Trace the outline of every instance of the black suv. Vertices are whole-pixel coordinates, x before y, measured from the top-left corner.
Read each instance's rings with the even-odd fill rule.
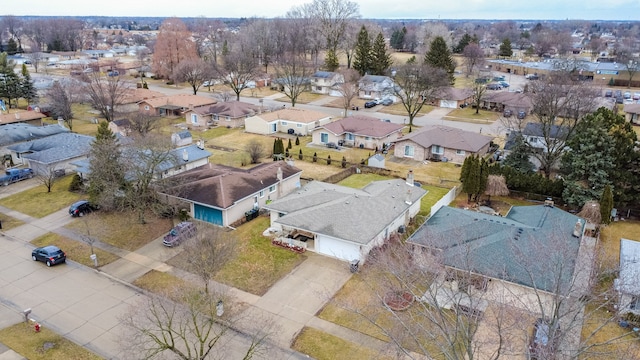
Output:
[[[98,208],[89,203],[89,201],[85,200],[80,200],[70,206],[69,210],[69,214],[73,217],[81,217],[88,213],[92,212]]]
[[[366,108],[372,108],[379,104],[375,101],[369,101],[364,104],[365,109]]]
[[[40,261],[44,262],[49,267],[53,265],[66,262],[66,254],[62,250],[55,246],[51,245],[49,246],[41,247],[37,248],[32,251],[32,261]]]

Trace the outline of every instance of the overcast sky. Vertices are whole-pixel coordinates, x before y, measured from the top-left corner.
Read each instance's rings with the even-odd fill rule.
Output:
[[[444,1],[432,0],[359,0],[360,14],[364,18],[409,19],[550,19],[558,20],[573,19],[598,20],[640,20],[640,0],[448,0]],[[101,1],[79,0],[7,0],[0,11],[8,15],[74,16],[78,15],[180,17],[272,17],[283,16],[292,6],[312,1],[290,0],[120,0]]]

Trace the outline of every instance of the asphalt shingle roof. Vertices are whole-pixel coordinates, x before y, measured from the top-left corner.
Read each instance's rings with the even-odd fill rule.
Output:
[[[69,129],[58,125],[35,126],[22,123],[17,123],[15,124],[9,124],[0,126],[0,146],[4,146],[21,142],[45,137],[61,133],[69,132]]]
[[[20,153],[32,152],[24,155],[22,157],[44,164],[51,164],[87,155],[89,154],[94,137],[78,134],[65,132],[43,138],[14,145],[7,148],[11,150]]]
[[[569,292],[581,238],[572,236],[576,223],[580,222],[580,236],[583,232],[585,221],[574,215],[554,207],[539,205],[513,207],[505,217],[494,216],[472,211],[449,207],[442,207],[407,241],[427,247],[439,249],[445,265],[469,271],[546,291],[564,293]]]
[[[402,125],[388,122],[384,122],[379,119],[362,115],[356,115],[337,120],[333,122],[320,126],[336,135],[351,133],[357,136],[369,136],[375,138],[383,138],[395,132],[401,131],[404,126]]]
[[[433,145],[438,145],[447,148],[473,152],[477,152],[491,142],[492,138],[487,136],[481,135],[476,133],[441,125],[435,125],[422,128],[420,131],[410,133],[402,138],[395,141],[398,142],[410,140],[427,149]]]

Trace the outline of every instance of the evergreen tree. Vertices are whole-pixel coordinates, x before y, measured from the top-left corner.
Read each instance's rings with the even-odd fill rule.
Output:
[[[489,173],[489,169],[488,162],[482,157],[479,161],[478,185],[475,196],[475,200],[477,203],[480,199],[480,196],[484,193],[487,187],[488,177]]]
[[[531,150],[529,146],[524,139],[522,135],[519,132],[515,137],[514,141],[514,145],[511,151],[505,158],[502,163],[503,166],[507,166],[512,168],[516,170],[521,173],[530,174],[528,173],[533,173],[533,169],[534,165],[530,160]]]
[[[602,196],[600,200],[600,208],[602,223],[607,224],[611,223],[611,212],[613,208],[613,196],[610,185],[606,185],[603,191]]]
[[[360,30],[357,37],[357,41],[355,47],[355,52],[354,56],[353,69],[359,72],[361,76],[365,75],[367,73],[371,70],[371,53],[372,49],[371,42],[368,32],[365,26],[363,25]]]
[[[90,171],[89,176],[90,180],[89,193],[89,198],[91,202],[99,205],[107,210],[112,210],[117,209],[122,205],[118,202],[122,199],[117,195],[125,185],[125,169],[121,160],[121,156],[120,147],[115,134],[108,127],[108,123],[104,121],[98,125],[96,136],[91,148],[89,157],[90,167]]]
[[[20,79],[14,70],[15,63],[11,60],[9,60],[6,52],[0,53],[0,78],[3,78],[0,82],[0,98],[7,99],[6,104],[7,108],[11,108],[13,103],[12,100],[16,98],[16,107],[17,105],[17,99],[21,97],[21,92]]]
[[[455,47],[454,46],[453,52],[459,54],[463,52],[464,48],[472,42],[472,37],[467,33],[466,32]]]
[[[464,160],[461,169],[461,173],[459,178],[460,182],[464,183],[469,175],[470,169],[471,164],[470,163],[472,160],[472,156],[467,156]]]
[[[393,49],[398,50],[403,50],[405,46],[404,41],[405,43],[405,38],[407,31],[406,27],[404,26],[403,25],[402,29],[394,28],[390,39],[390,45]]]
[[[510,40],[506,37],[501,44],[499,50],[499,56],[504,57],[511,57],[513,53]]]
[[[455,63],[447,46],[445,41],[442,37],[438,36],[431,43],[429,50],[425,55],[424,62],[436,68],[444,69],[449,76],[449,81],[452,85],[454,83],[454,79]]]
[[[11,37],[8,41],[6,51],[8,55],[15,55],[17,52],[18,54],[18,45],[16,41],[12,38]]]
[[[288,141],[287,149],[292,149],[292,143],[290,138]]]
[[[22,64],[22,77],[20,86],[21,88],[21,92],[20,96],[25,99],[26,99],[28,103],[32,103],[37,97],[37,91],[32,80],[25,64]]]
[[[325,62],[324,66],[327,71],[331,71],[332,72],[338,69],[339,67],[339,61],[337,56],[334,50],[333,49],[329,49],[325,57]]]
[[[302,149],[299,149],[299,154],[298,156],[299,160],[303,160],[303,156]]]
[[[371,53],[371,70],[373,75],[384,75],[391,66],[393,62],[390,55],[387,51],[386,44],[382,33],[378,33],[373,45]]]
[[[466,168],[463,165],[463,171],[461,172],[461,176],[464,175],[464,179],[462,183],[462,190],[467,194],[468,198],[468,202],[471,202],[472,196],[478,192],[479,183],[480,167],[479,161],[477,156],[473,155],[466,158],[465,160]]]
[[[296,146],[300,145],[300,141],[298,136],[296,136],[295,146],[296,144]]]

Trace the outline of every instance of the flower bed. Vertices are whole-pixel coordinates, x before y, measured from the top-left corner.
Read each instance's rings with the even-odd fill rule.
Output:
[[[294,245],[275,239],[271,241],[274,245],[282,247],[290,250],[297,253],[303,253],[307,250],[306,249],[300,246]]]
[[[392,310],[395,311],[402,311],[407,309],[414,302],[415,298],[410,292],[406,291],[392,291],[385,294],[383,300],[384,304]]]

